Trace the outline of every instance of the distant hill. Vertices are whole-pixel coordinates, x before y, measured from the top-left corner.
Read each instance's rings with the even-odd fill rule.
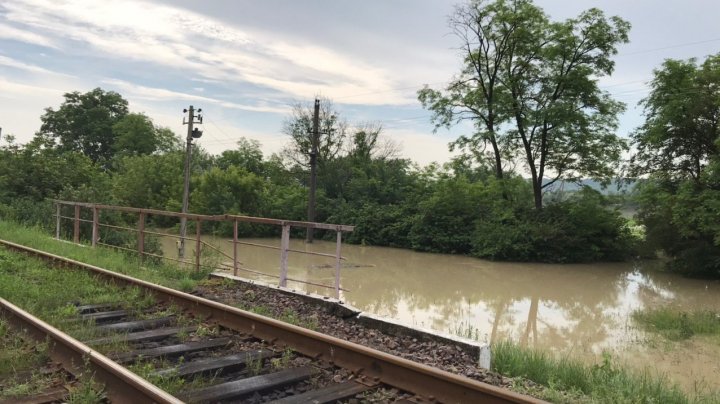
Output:
[[[613,180],[607,187],[603,187],[599,182],[591,179],[585,179],[580,181],[580,183],[559,181],[550,186],[551,191],[561,191],[571,192],[579,190],[582,187],[586,186],[596,190],[606,195],[613,194],[624,194],[631,193],[634,189],[638,181]],[[546,183],[551,180],[548,179],[544,181]]]

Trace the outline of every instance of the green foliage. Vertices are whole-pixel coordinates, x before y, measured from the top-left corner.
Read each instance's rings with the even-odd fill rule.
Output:
[[[717,219],[720,215],[720,129],[716,122],[720,109],[720,102],[715,93],[720,83],[720,54],[709,57],[699,66],[694,59],[688,61],[668,60],[655,72],[651,94],[643,101],[647,121],[633,135],[633,143],[638,148],[629,170],[636,175],[648,175],[638,190],[638,220],[646,229],[647,250],[661,250],[671,258],[669,269],[689,276],[720,279],[720,226]]]
[[[641,372],[632,372],[619,367],[607,353],[603,354],[603,361],[599,364],[588,366],[567,357],[556,359],[543,351],[521,347],[509,342],[502,342],[493,345],[492,369],[508,377],[522,377],[547,387],[552,391],[562,391],[582,395],[578,398],[589,402],[612,403],[624,402],[641,403],[677,403],[708,402],[717,396],[717,392],[708,392],[706,396],[688,397],[678,386],[670,384],[664,376],[655,376],[648,370]]]
[[[542,211],[533,211],[533,184],[507,170],[499,179],[491,159],[477,149],[486,138],[470,139],[463,155],[442,167],[434,164],[422,169],[397,156],[396,145],[381,136],[382,126],[368,122],[350,130],[328,102],[322,101],[320,115],[322,136],[318,163],[317,220],[356,225],[355,232],[343,235],[346,242],[411,248],[422,251],[466,254],[503,260],[576,261],[619,259],[626,255],[629,237],[623,231],[624,223],[603,199],[583,192],[562,202],[552,203]],[[40,133],[30,145],[16,145],[11,138],[0,149],[0,218],[51,228],[54,224],[52,206],[45,198],[57,198],[163,210],[180,211],[185,152],[170,130],[155,127],[148,116],[121,111],[113,115],[109,102],[123,103],[122,97],[97,89],[87,94],[71,93],[58,111],[50,109],[43,118],[57,127],[87,130],[87,136],[77,139],[51,131]],[[283,158],[275,154],[264,160],[258,141],[242,139],[235,148],[214,158],[197,145],[192,150],[190,211],[205,214],[240,214],[294,220],[306,220],[308,193],[307,149],[313,109],[298,104],[284,129],[293,139]],[[102,243],[135,249],[137,234],[111,228],[101,228],[100,236]],[[278,236],[278,227],[255,224],[240,224],[239,236]],[[137,216],[103,211],[102,222],[113,226],[136,227]],[[228,236],[232,234],[232,224],[205,222],[202,231]],[[92,156],[80,145],[89,138],[101,143],[103,156]],[[147,226],[176,227],[177,220],[150,215]],[[145,251],[159,254],[159,243],[155,237],[146,237]],[[710,194],[702,227],[713,228]],[[72,234],[71,220],[61,222],[61,236]],[[109,127],[112,133],[97,141],[95,129]],[[80,223],[81,239],[89,239],[91,225]],[[333,237],[332,232],[317,231],[317,237]],[[184,289],[191,289],[191,282],[178,279]],[[74,117],[84,118],[82,122],[64,122]],[[86,211],[81,218],[90,219]]]
[[[673,340],[682,340],[687,339],[696,334],[720,335],[720,313],[715,312],[708,310],[703,310],[691,312],[687,312],[666,308],[655,309],[636,311],[632,314],[633,319],[647,330],[659,333],[668,339]]]
[[[82,153],[94,162],[107,161],[112,159],[115,139],[112,127],[128,114],[128,102],[119,94],[97,88],[86,93],[73,92],[64,94],[65,102],[56,110],[47,107],[45,114],[41,117],[42,125],[37,137],[54,145],[57,141],[57,147],[61,152],[73,151]]]
[[[289,159],[292,163],[305,167],[309,166],[312,143],[314,105],[298,103],[293,106],[292,115],[283,124],[283,133],[290,137],[290,143],[283,151],[284,156]],[[318,127],[319,135],[317,147],[318,153],[317,157],[318,165],[321,166],[337,157],[343,148],[346,135],[347,123],[342,120],[329,99],[325,98],[320,100],[319,123]]]
[[[192,192],[193,210],[207,214],[243,213],[248,214],[257,214],[260,210],[260,204],[264,183],[259,177],[236,166],[232,166],[225,170],[215,167],[199,177]]]
[[[256,140],[250,140],[242,137],[237,143],[237,148],[233,150],[226,150],[221,153],[216,162],[217,167],[223,170],[226,170],[233,166],[242,169],[247,172],[260,176],[264,176],[265,172],[265,165],[263,159],[263,154],[260,148],[260,142]]]
[[[417,95],[424,107],[432,111],[436,126],[448,126],[467,119],[475,124],[474,135],[460,137],[454,144],[491,163],[498,179],[503,179],[505,167],[521,158],[530,174],[536,210],[542,208],[543,189],[559,179],[577,180],[582,177],[609,179],[614,175],[615,168],[626,145],[614,132],[617,127],[617,116],[625,107],[597,87],[597,78],[611,74],[614,66],[611,57],[617,53],[617,46],[628,41],[629,23],[617,17],[606,18],[602,11],[593,9],[582,12],[578,17],[554,23],[531,0],[513,1],[498,0],[491,2],[471,1],[458,7],[450,20],[451,27],[460,40],[463,51],[463,69],[442,92],[425,87]],[[492,152],[483,153],[489,145]],[[552,176],[552,181],[546,181],[546,176]]]
[[[130,113],[122,118],[113,125],[112,129],[115,140],[113,144],[113,156],[141,155],[147,155],[152,154],[158,151],[171,151],[180,149],[180,142],[169,129],[156,127],[150,118],[143,114]]]
[[[477,223],[473,254],[480,257],[507,260],[553,262],[583,262],[624,260],[632,253],[635,241],[619,212],[607,206],[602,195],[588,188],[584,188],[563,201],[550,204],[539,214],[526,206],[520,207],[514,212],[492,217]]]

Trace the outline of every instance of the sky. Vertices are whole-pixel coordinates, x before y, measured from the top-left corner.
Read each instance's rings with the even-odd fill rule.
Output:
[[[310,103],[318,95],[332,99],[339,114],[351,123],[380,122],[385,136],[400,144],[402,155],[422,165],[435,161],[442,163],[452,157],[446,144],[471,130],[466,124],[434,132],[429,113],[418,103],[416,92],[425,84],[440,88],[460,69],[459,41],[451,34],[446,20],[458,1],[434,0],[302,0],[220,0],[212,1],[128,0],[102,1],[82,0],[17,0],[0,2],[0,125],[3,135],[13,134],[20,143],[29,141],[40,126],[40,117],[47,107],[58,108],[65,92],[85,92],[97,87],[118,92],[129,101],[130,111],[146,113],[158,125],[168,127],[184,139],[183,109],[191,105],[204,111],[203,136],[198,142],[212,154],[233,148],[240,137],[259,140],[266,155],[280,150],[289,140],[280,131],[294,103]],[[643,122],[642,109],[636,105],[647,94],[652,72],[665,58],[700,58],[720,52],[720,2],[705,0],[604,0],[535,0],[554,21],[573,17],[588,8],[599,7],[608,15],[617,15],[631,22],[630,43],[619,46],[614,75],[600,79],[601,87],[629,106],[620,119],[618,134],[624,137]]]

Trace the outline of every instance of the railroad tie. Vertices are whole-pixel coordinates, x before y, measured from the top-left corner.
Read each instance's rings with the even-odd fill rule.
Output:
[[[266,359],[277,355],[274,351],[264,349],[260,350],[254,350],[221,357],[200,359],[185,363],[177,367],[162,369],[154,372],[154,375],[161,376],[167,376],[169,375],[181,377],[189,377],[197,375],[210,373],[215,374],[221,374],[228,373],[240,368],[245,367],[248,362],[253,362]]]
[[[311,403],[316,404],[331,403],[351,397],[378,386],[370,386],[351,380],[345,382],[333,384],[320,389],[306,392],[301,394],[290,396],[269,402],[272,404],[298,404]]]
[[[178,397],[184,401],[196,403],[214,402],[231,399],[252,393],[280,388],[287,385],[303,381],[310,378],[318,372],[315,368],[309,367],[294,368],[288,369],[277,372],[225,383],[188,392]]]
[[[141,358],[171,357],[178,356],[193,352],[217,348],[225,346],[230,342],[230,338],[219,338],[209,340],[193,342],[147,349],[144,349],[121,353],[109,356],[117,363],[131,363]]]
[[[131,332],[143,330],[147,330],[170,325],[175,322],[175,317],[171,316],[160,318],[125,322],[103,325],[96,328],[100,332]]]
[[[138,342],[155,341],[160,340],[182,333],[192,333],[198,329],[195,327],[169,327],[117,335],[86,341],[85,344],[89,346],[95,346],[109,344],[119,342]]]
[[[68,390],[63,387],[54,387],[31,396],[19,398],[17,397],[13,397],[2,400],[0,400],[0,404],[42,404],[63,401],[68,395]]]

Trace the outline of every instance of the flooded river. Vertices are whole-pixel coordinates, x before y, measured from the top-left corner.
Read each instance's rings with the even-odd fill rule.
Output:
[[[400,249],[343,244],[342,255],[346,257],[341,270],[342,287],[348,290],[342,293],[342,299],[359,309],[395,319],[403,323],[490,342],[508,339],[530,346],[596,361],[603,351],[609,351],[622,362],[637,368],[651,366],[691,390],[697,380],[716,386],[720,385],[720,346],[717,341],[695,337],[687,341],[669,343],[653,335],[644,333],[635,328],[630,314],[635,310],[670,305],[684,310],[703,309],[720,310],[720,282],[693,280],[656,271],[652,262],[570,265],[501,263],[460,256],[414,252]],[[330,285],[334,282],[334,259],[290,252],[289,277]],[[264,276],[240,272],[243,277],[276,284],[280,259],[278,250],[240,245],[239,254],[243,266],[270,275]],[[300,240],[291,240],[291,249],[335,254],[335,244],[319,241],[309,245]],[[291,288],[332,296],[333,290],[290,281]],[[232,255],[232,245],[226,239],[202,237],[206,241]],[[163,242],[166,256],[175,257],[174,241],[168,239]],[[242,241],[280,246],[277,239],[245,239]]]

